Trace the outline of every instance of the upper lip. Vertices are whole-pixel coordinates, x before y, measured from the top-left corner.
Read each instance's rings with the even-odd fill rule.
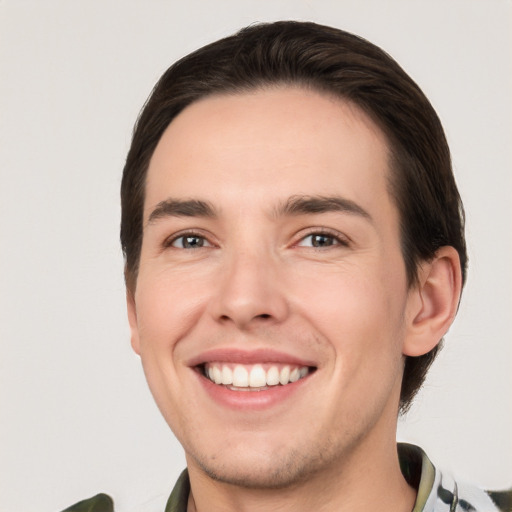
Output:
[[[272,363],[302,366],[316,367],[315,362],[289,354],[271,349],[262,348],[253,350],[244,350],[232,348],[218,348],[203,352],[187,361],[187,366],[194,367],[211,362],[220,362],[244,364]]]

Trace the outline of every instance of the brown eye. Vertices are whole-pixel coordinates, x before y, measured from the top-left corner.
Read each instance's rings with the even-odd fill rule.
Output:
[[[336,240],[332,236],[320,234],[314,234],[316,235],[311,235],[311,243],[313,247],[324,247],[331,246],[335,244],[336,244]]]

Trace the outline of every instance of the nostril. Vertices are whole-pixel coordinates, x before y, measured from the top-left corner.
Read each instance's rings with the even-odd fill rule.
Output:
[[[266,319],[270,318],[272,316],[269,314],[260,314],[262,315],[258,315],[257,318]]]

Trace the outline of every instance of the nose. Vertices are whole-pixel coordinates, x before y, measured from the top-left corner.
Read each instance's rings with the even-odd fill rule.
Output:
[[[279,262],[263,252],[255,253],[244,252],[230,256],[227,260],[218,277],[217,291],[211,305],[213,314],[216,320],[223,323],[231,323],[240,329],[246,330],[254,326],[263,324],[268,325],[282,322],[288,315],[288,306],[282,277],[279,270]]]

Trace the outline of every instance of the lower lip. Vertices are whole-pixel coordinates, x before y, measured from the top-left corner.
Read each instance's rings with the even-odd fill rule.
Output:
[[[197,374],[201,384],[211,398],[220,405],[233,409],[244,410],[260,410],[273,407],[285,401],[305,384],[309,379],[310,375],[290,384],[273,386],[264,390],[256,391],[235,391],[222,385],[217,385],[199,373]]]

